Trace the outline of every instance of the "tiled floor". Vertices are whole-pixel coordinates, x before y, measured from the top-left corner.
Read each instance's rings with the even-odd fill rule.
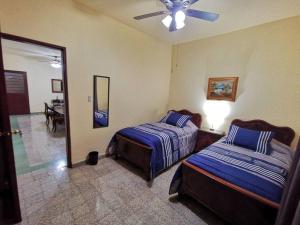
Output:
[[[70,224],[81,225],[97,224],[101,225],[109,224],[114,225],[123,224],[127,225],[132,224],[136,225],[143,224],[170,224],[174,225],[193,224],[225,225],[214,214],[190,200],[186,199],[179,203],[176,197],[171,198],[168,194],[169,185],[177,166],[175,166],[155,179],[151,188],[140,175],[138,171],[121,160],[115,161],[109,158],[101,159],[97,166],[83,166],[72,169],[65,168],[65,146],[64,129],[60,127],[55,135],[47,130],[44,115],[33,115],[29,116],[11,117],[11,123],[14,129],[21,129],[23,133],[22,137],[14,135],[14,148],[18,178],[18,183],[21,209],[23,218],[22,225],[66,225]],[[197,206],[189,208],[191,204]]]
[[[45,120],[45,116],[42,114],[32,114],[34,115],[15,116],[11,116],[10,120],[11,122],[12,129],[20,129],[23,134],[22,136],[16,135],[13,136],[13,143],[17,175],[24,174],[30,172],[53,165],[56,166],[61,166],[66,164],[66,155],[65,132],[64,126],[59,126],[56,132],[52,133],[46,125]]]
[[[21,225],[65,225],[69,224],[80,225],[98,224],[103,225],[109,224],[114,225],[122,224],[129,225],[150,224],[148,225],[178,224],[182,225],[186,224],[199,225],[207,224],[212,225],[224,225],[225,223],[218,219],[214,214],[197,204],[195,208],[190,208],[186,205],[196,205],[192,201],[187,199],[182,202],[178,202],[176,197],[171,198],[168,194],[169,185],[178,164],[155,179],[151,187],[148,186],[146,181],[140,176],[136,170],[121,160],[116,161],[110,158],[104,158],[99,161],[98,165],[94,166],[90,166],[84,165],[73,169],[59,168],[46,168],[23,175],[18,176],[18,182],[22,213],[24,220]]]

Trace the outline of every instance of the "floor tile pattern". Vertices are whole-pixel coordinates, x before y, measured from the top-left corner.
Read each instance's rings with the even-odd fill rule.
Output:
[[[47,167],[52,164],[61,165],[66,165],[66,155],[65,130],[63,126],[58,127],[56,132],[52,133],[46,125],[45,120],[45,116],[42,114],[31,114],[33,115],[15,116],[10,117],[12,129],[19,129],[23,132],[22,136],[16,135],[13,136],[13,143],[15,159],[17,174],[25,174],[32,171]]]
[[[178,164],[156,178],[151,187],[141,176],[137,170],[121,160],[116,161],[110,158],[104,158],[99,161],[98,165],[94,166],[85,165],[71,169],[51,167],[42,169],[18,176],[18,181],[22,215],[24,219],[19,225],[92,225],[96,224],[103,225],[116,225],[120,224],[125,225],[140,225],[144,224],[151,225],[162,225],[166,224],[179,225],[187,224],[198,225],[226,225],[219,218],[205,208],[189,199],[177,200],[176,196],[169,197],[168,193],[169,185]]]

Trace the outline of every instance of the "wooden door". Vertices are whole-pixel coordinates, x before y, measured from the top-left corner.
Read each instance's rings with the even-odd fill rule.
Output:
[[[7,94],[7,98],[9,111],[9,115],[21,115],[28,114],[30,113],[29,100],[28,89],[27,80],[27,76],[26,72],[21,71],[17,71],[5,70],[5,77]]]
[[[1,32],[0,35],[0,98],[0,224],[9,224],[16,223],[21,221],[21,216],[19,202],[15,165],[13,150],[11,134],[11,130],[9,118],[8,106],[6,89],[6,85],[4,73],[3,62],[2,48],[1,41]]]

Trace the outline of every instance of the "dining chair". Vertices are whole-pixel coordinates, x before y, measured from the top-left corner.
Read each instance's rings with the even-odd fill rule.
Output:
[[[45,109],[44,108],[44,112],[46,119],[46,125],[49,126],[50,119],[51,119],[54,114],[53,110],[49,107],[47,103],[44,103]]]

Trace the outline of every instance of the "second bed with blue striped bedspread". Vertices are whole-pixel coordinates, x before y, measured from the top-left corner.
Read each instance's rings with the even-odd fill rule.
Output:
[[[291,154],[285,154],[275,151],[270,155],[266,155],[255,152],[251,150],[227,144],[220,141],[210,146],[198,153],[191,156],[187,159],[187,162],[200,168],[227,181],[275,202],[280,203],[282,193],[286,181],[291,160]],[[181,183],[175,180],[181,179],[180,175],[181,175],[180,171],[177,171],[173,179],[171,186],[171,194],[177,191],[179,187],[172,187],[172,185],[177,185]]]

